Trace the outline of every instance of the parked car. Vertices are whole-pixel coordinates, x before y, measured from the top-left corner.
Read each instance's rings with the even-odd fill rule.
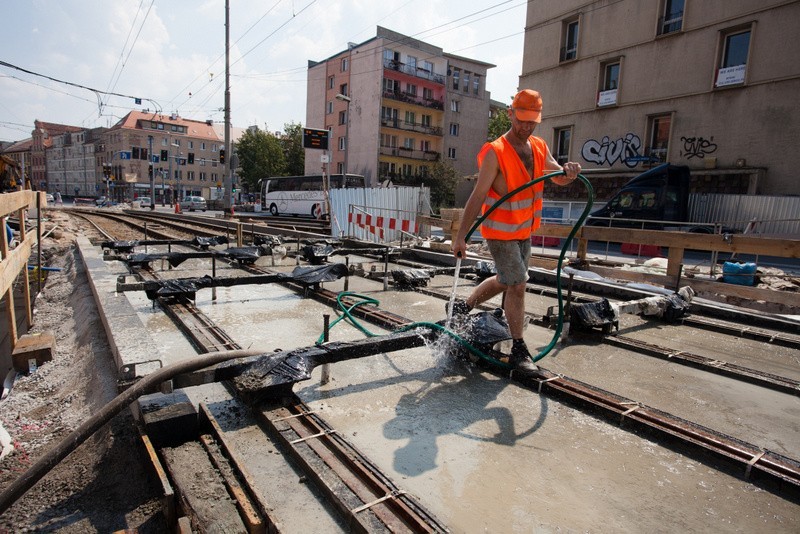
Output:
[[[207,205],[206,201],[203,197],[197,196],[187,196],[180,202],[180,206],[181,210],[193,211],[197,210],[206,211],[207,209]]]
[[[46,200],[47,204],[54,204],[55,202],[54,196],[50,193],[46,193]]]
[[[143,208],[149,208],[151,205],[151,198],[149,197],[140,197],[136,199],[136,202],[139,202],[140,207]]]

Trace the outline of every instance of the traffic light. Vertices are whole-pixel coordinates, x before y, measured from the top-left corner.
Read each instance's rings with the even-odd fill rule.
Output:
[[[167,161],[168,159],[168,150],[161,150],[160,155],[160,157],[161,161]]]
[[[148,177],[151,178],[155,175],[153,173],[154,169],[153,165],[151,162],[148,167]]]
[[[188,156],[188,163],[190,164],[194,164],[194,153],[189,153]]]
[[[107,163],[103,163],[103,176],[107,179],[111,178],[111,173],[112,167],[111,169],[111,164]]]
[[[224,149],[220,149],[219,154],[219,161],[220,163],[224,163],[225,161],[225,151]]]

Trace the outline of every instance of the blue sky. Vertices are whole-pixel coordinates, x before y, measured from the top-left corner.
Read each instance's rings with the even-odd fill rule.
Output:
[[[34,119],[85,127],[110,126],[131,110],[150,109],[194,119],[224,121],[225,0],[7,0],[4,30],[0,35],[0,109],[0,142],[29,138]],[[495,100],[508,101],[516,90],[521,67],[526,0],[398,0],[391,2],[376,0],[230,0],[231,24],[231,124],[236,127],[255,125],[275,132],[288,122],[304,123],[307,61],[322,60],[347,48],[347,42],[360,43],[374,36],[378,25],[436,45],[446,52],[498,65],[488,73],[487,86]],[[88,89],[123,95],[109,97]],[[131,97],[143,98],[140,106]],[[31,71],[26,73],[5,64]],[[60,80],[55,81],[31,73]]]

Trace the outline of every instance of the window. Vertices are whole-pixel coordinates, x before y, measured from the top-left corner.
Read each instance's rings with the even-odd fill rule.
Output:
[[[348,58],[343,58],[341,61],[341,72],[345,72],[348,70],[348,66],[349,62]]]
[[[459,101],[455,100],[454,100],[452,101],[451,102],[451,111],[455,112],[459,112],[460,107],[459,105]]]
[[[202,142],[201,145],[201,150],[205,151],[206,150],[206,146],[205,142]]]
[[[569,156],[571,137],[571,127],[561,128],[555,130],[556,138],[556,149],[555,157],[558,163],[562,165],[569,161]]]
[[[659,35],[671,33],[679,31],[682,29],[682,22],[685,0],[663,0],[663,14],[659,20],[658,29]]]
[[[406,111],[405,114],[405,124],[408,126],[414,126],[415,124],[415,112],[410,111]]]
[[[348,84],[344,83],[346,84],[341,84],[339,89],[339,93],[345,96],[348,96]]]
[[[421,69],[427,72],[428,73],[433,73],[433,64],[427,60],[423,60],[421,63]]]
[[[423,88],[423,98],[427,100],[432,100],[433,98],[433,93],[432,89],[428,88]]]
[[[715,86],[720,87],[743,84],[745,80],[746,67],[749,53],[750,39],[751,32],[749,28],[743,31],[736,31],[723,34],[722,53],[716,79]]]
[[[393,80],[388,78],[383,78],[383,88],[385,92],[392,93],[399,93],[399,83],[397,80]]]
[[[427,115],[423,114],[421,117],[421,125],[428,128],[431,127],[431,123],[432,119],[431,115]]]
[[[602,84],[598,96],[597,106],[608,106],[617,104],[617,92],[619,81],[620,65],[619,60],[601,65],[602,71],[601,76]]]
[[[343,152],[346,148],[346,139],[343,135],[338,138],[338,149]]]
[[[333,89],[335,85],[335,78],[334,76],[330,76],[328,79],[328,87],[329,89]]]
[[[566,61],[577,58],[577,52],[579,28],[579,21],[576,19],[567,21],[563,25],[563,41],[564,45],[561,49],[561,54],[560,61]]]
[[[333,111],[333,103],[332,101],[328,101],[326,105],[326,114],[331,114]]]
[[[476,74],[473,78],[473,94],[475,95],[479,95],[480,87],[480,76]]]
[[[403,164],[402,167],[402,174],[405,176],[409,177],[413,175],[413,169],[412,165],[408,164]]]
[[[397,146],[397,136],[388,134],[381,134],[381,147],[388,147],[393,148]]]
[[[450,135],[454,136],[458,136],[459,134],[459,124],[457,123],[451,123],[450,126]]]
[[[410,95],[417,96],[417,86],[414,84],[406,84],[406,93]]]
[[[347,121],[346,110],[345,112],[344,110],[339,112],[339,120],[338,124],[341,125],[345,125]]]
[[[337,165],[337,174],[344,174],[343,166],[343,162],[338,162]]]
[[[430,141],[426,140],[421,140],[420,143],[420,150],[425,151],[430,151]]]
[[[414,143],[414,139],[407,137],[403,139],[403,148],[410,150],[413,150]]]
[[[409,68],[409,72],[413,74],[415,73],[417,66],[417,58],[412,56],[407,56],[407,60],[406,61],[407,65]]]
[[[187,171],[187,180],[190,181],[194,181],[195,179],[195,172],[193,171]]]
[[[667,114],[648,117],[649,155],[658,159],[662,162],[667,161],[668,148],[671,126],[671,115]]]
[[[449,148],[448,149],[448,158],[452,159],[456,159],[456,149],[455,147],[451,147]]]
[[[465,93],[469,93],[470,89],[470,75],[471,73],[467,71],[464,72],[463,81],[463,90]]]
[[[460,69],[454,68],[452,72],[452,89],[454,90],[458,90],[459,88],[460,76]]]
[[[382,120],[383,124],[392,126],[397,127],[398,110],[394,108],[383,106],[381,112]]]

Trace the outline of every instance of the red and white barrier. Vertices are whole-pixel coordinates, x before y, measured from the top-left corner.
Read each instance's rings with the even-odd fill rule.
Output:
[[[385,229],[394,230],[400,230],[404,232],[410,232],[412,221],[408,219],[403,219],[391,218],[380,216],[374,216],[370,214],[360,213],[355,214],[350,212],[348,216],[348,222],[356,225],[383,239],[385,233]],[[418,233],[418,225],[414,223],[414,233]]]

